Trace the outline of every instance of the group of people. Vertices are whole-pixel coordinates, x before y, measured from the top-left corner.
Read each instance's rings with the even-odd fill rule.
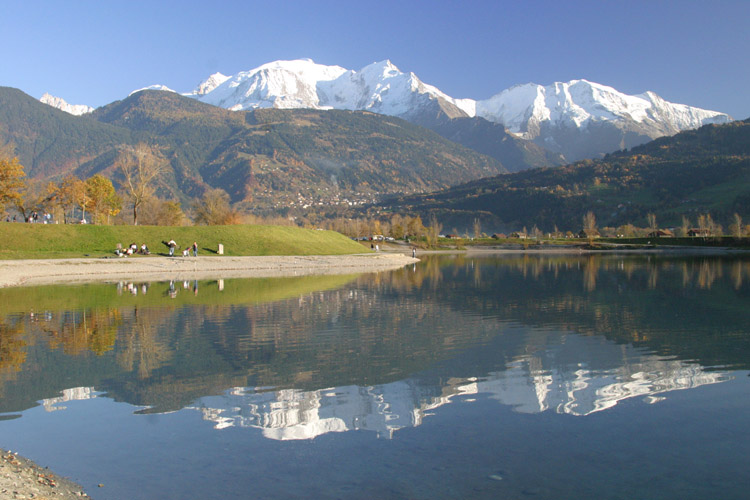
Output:
[[[24,222],[31,223],[43,223],[45,224],[52,223],[52,214],[47,212],[40,214],[36,211],[34,211],[26,217],[23,217]],[[6,214],[5,222],[17,222],[17,215],[13,215],[11,219],[10,214]]]
[[[193,242],[191,246],[184,249],[182,253],[184,257],[189,256],[191,251],[194,257],[198,257],[198,247],[197,242]],[[167,246],[169,250],[169,257],[174,256],[175,249],[178,247],[177,243],[172,239],[167,242],[162,242]]]
[[[146,244],[144,242],[140,247],[135,243],[131,243],[127,248],[123,249],[121,244],[118,243],[114,253],[120,257],[126,257],[134,254],[149,255],[150,252]]]
[[[115,252],[116,255],[120,257],[125,257],[136,254],[145,255],[149,255],[150,251],[144,242],[140,247],[135,243],[131,243],[128,247],[124,248],[118,242]],[[193,242],[193,244],[183,250],[183,256],[189,256],[191,252],[194,257],[198,257],[198,247],[197,242]],[[178,246],[176,242],[172,238],[172,240],[161,242],[168,248],[170,257],[174,256],[175,250]]]

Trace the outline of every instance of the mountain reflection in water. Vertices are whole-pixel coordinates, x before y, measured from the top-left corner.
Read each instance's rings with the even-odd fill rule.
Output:
[[[63,402],[102,395],[142,407],[141,414],[195,409],[218,429],[234,426],[262,429],[263,436],[277,440],[308,439],[330,432],[367,429],[387,438],[401,428],[418,426],[431,411],[462,395],[464,401],[481,394],[524,413],[551,411],[582,416],[609,408],[634,396],[654,404],[668,392],[729,380],[732,370],[747,368],[749,311],[746,307],[750,264],[743,259],[534,256],[482,257],[458,256],[434,257],[396,272],[360,276],[287,278],[212,282],[88,285],[75,288],[47,287],[0,290],[0,412],[20,412],[41,402],[47,410],[64,408]]]

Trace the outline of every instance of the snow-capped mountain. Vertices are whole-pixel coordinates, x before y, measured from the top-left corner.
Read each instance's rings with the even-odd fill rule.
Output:
[[[156,84],[135,90],[128,95],[132,95],[138,92],[145,90],[156,90],[177,93],[177,92],[170,88],[164,85],[159,84]]]
[[[652,92],[628,96],[612,88],[584,80],[577,80],[545,86],[533,84],[517,85],[485,100],[456,99],[425,83],[412,73],[404,73],[389,61],[373,63],[357,71],[347,70],[338,66],[325,66],[306,60],[276,61],[230,77],[218,74],[210,78],[189,95],[207,103],[234,110],[245,110],[265,107],[362,110],[400,117],[431,127],[441,118],[479,117],[504,126],[519,137],[531,140],[553,152],[564,154],[569,161],[587,157],[596,157],[615,150],[634,146],[655,138],[712,123],[725,123],[732,120],[727,114],[667,102]]]
[[[276,61],[230,77],[219,74],[213,75],[195,90],[187,95],[207,103],[233,110],[245,110],[271,107],[289,109],[301,108],[320,109],[365,110],[393,116],[410,117],[427,104],[442,101],[454,107],[454,100],[434,87],[424,84],[412,73],[403,73],[389,61],[374,63],[358,71],[347,70],[341,67],[316,64],[311,59],[289,61]],[[466,115],[456,108],[451,115]]]
[[[517,85],[483,101],[477,101],[476,114],[490,121],[502,123],[511,131],[531,140],[538,135],[540,126],[545,122],[560,126],[580,128],[591,122],[629,120],[659,129],[665,134],[673,134],[683,130],[696,128],[709,123],[725,123],[731,120],[728,115],[668,102],[651,92],[633,96],[621,93],[610,87],[582,80],[575,80],[565,83],[556,83],[546,86],[533,84]]]
[[[85,105],[72,105],[68,103],[62,98],[53,96],[46,92],[40,99],[41,102],[71,114],[74,115],[83,115],[92,112],[95,108]]]
[[[371,64],[358,71],[318,64],[309,59],[276,61],[231,76],[215,73],[201,83],[191,92],[183,94],[209,104],[232,110],[248,110],[260,108],[361,110],[399,117],[439,131],[450,118],[480,118],[503,126],[516,137],[532,141],[552,153],[562,155],[566,161],[597,157],[619,149],[629,148],[659,137],[708,124],[729,122],[733,119],[726,114],[668,102],[651,91],[636,95],[626,95],[610,87],[584,80],[576,80],[544,86],[530,83],[512,87],[484,100],[456,99],[423,82],[413,73],[404,73],[388,60]],[[154,85],[146,88],[173,91],[165,86]],[[467,123],[465,137],[476,123]],[[505,139],[495,136],[495,143]]]
[[[561,153],[570,161],[588,157],[595,157],[618,149],[629,148],[655,138],[710,124],[727,123],[733,119],[726,114],[668,102],[652,92],[635,95],[626,95],[613,88],[584,80],[575,80],[565,83],[556,83],[546,86],[533,84],[517,85],[486,100],[476,102],[476,114],[490,121],[503,124],[513,133],[542,145],[549,150]]]

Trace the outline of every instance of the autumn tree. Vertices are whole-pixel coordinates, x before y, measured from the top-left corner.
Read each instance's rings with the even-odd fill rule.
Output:
[[[405,232],[405,225],[402,217],[398,214],[394,214],[391,219],[391,236],[396,239],[403,239]]]
[[[582,221],[583,227],[583,231],[589,242],[591,244],[597,232],[597,227],[595,214],[591,211],[588,211],[583,217]]]
[[[31,212],[37,210],[49,210],[53,203],[47,199],[47,193],[43,182],[39,180],[29,179],[21,192],[21,198],[14,203],[25,219]]]
[[[142,205],[140,220],[142,224],[164,226],[180,226],[185,224],[186,217],[181,207],[180,202],[172,200],[165,200],[154,197],[148,197]]]
[[[406,225],[406,235],[413,237],[419,237],[425,234],[425,228],[422,221],[421,217],[417,215],[418,216],[412,217],[408,217]]]
[[[238,213],[231,208],[229,195],[224,190],[217,188],[208,191],[197,201],[193,205],[193,209],[195,213],[194,219],[197,224],[208,225],[224,225],[237,223],[239,219]]]
[[[85,180],[86,202],[85,206],[91,214],[92,221],[99,223],[109,223],[110,217],[118,214],[121,209],[122,202],[120,197],[116,192],[112,183],[109,179],[99,174]]]
[[[0,157],[0,210],[4,210],[8,204],[20,205],[23,198],[23,192],[26,185],[24,178],[26,175],[23,167],[15,157],[11,159]]]
[[[58,185],[48,184],[48,199],[62,210],[63,214],[63,220],[66,224],[73,218],[73,214],[76,207],[80,207],[82,200],[87,199],[86,190],[86,184],[80,179],[70,174],[62,180]]]
[[[138,225],[138,211],[145,200],[155,189],[155,183],[167,166],[167,162],[156,149],[142,143],[135,146],[125,149],[121,154],[117,162],[118,167],[124,178],[123,186],[129,197],[133,207],[133,224]]]

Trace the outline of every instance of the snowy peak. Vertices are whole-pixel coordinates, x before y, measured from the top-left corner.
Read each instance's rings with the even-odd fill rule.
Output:
[[[92,112],[95,108],[85,105],[72,105],[68,103],[62,98],[53,96],[46,92],[40,99],[41,102],[66,112],[73,115],[80,116]]]
[[[545,86],[533,84],[519,85],[504,91],[486,100],[476,102],[476,115],[505,125],[510,131],[528,139],[537,138],[543,123],[551,127],[571,127],[582,128],[593,122],[633,122],[659,135],[672,134],[682,130],[697,128],[708,123],[727,123],[732,118],[725,114],[667,102],[651,91],[635,96],[622,93],[611,87],[583,80],[573,80],[566,83],[558,82]]]
[[[309,59],[287,61],[275,61],[227,78],[212,89],[201,93],[199,89],[188,95],[207,103],[233,110],[242,110],[271,107],[278,108],[298,108],[364,110],[395,116],[406,116],[428,103],[437,99],[456,104],[453,99],[431,86],[424,84],[412,73],[403,73],[389,60],[372,63],[358,71],[348,70],[338,66],[329,66],[318,64]]]
[[[639,128],[639,133],[652,138],[702,126],[708,123],[725,123],[732,120],[728,115],[668,102],[651,92],[633,96],[622,93],[611,87],[581,79],[555,83],[545,86],[531,83],[512,87],[486,100],[456,99],[421,81],[415,74],[403,72],[389,60],[374,62],[357,71],[318,64],[308,58],[289,61],[275,61],[229,77],[218,73],[211,76],[189,95],[207,103],[233,110],[243,110],[269,107],[362,110],[417,120],[420,113],[434,114],[436,106],[450,117],[477,116],[502,125],[522,138],[535,139],[546,129],[559,127],[583,129],[594,123],[630,124]]]
[[[232,110],[242,110],[271,107],[280,108],[308,108],[319,109],[325,107],[320,104],[317,89],[318,83],[332,80],[347,72],[343,67],[319,65],[308,59],[289,61],[277,61],[263,65],[250,71],[242,72],[226,79],[212,90],[196,97],[201,101]]]
[[[129,94],[129,96],[141,91],[148,90],[152,90],[165,91],[175,93],[177,92],[168,87],[164,85],[158,84],[154,84],[156,85],[152,85],[139,89],[135,90]]]
[[[188,96],[202,96],[210,92],[230,78],[230,77],[218,72],[213,74],[208,78],[199,84]]]

